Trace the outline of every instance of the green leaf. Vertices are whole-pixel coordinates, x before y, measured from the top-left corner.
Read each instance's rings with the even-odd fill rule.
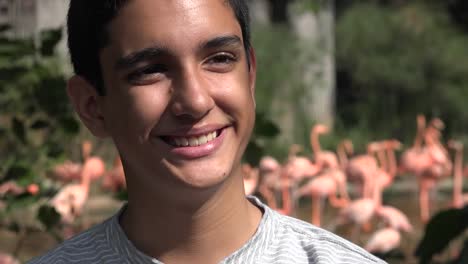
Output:
[[[21,142],[26,143],[26,133],[24,123],[23,121],[16,117],[15,116],[12,120],[12,127],[14,135],[18,138]]]
[[[80,124],[75,118],[71,117],[64,117],[59,120],[59,123],[64,132],[69,135],[75,135],[79,133],[80,129]]]
[[[64,153],[64,148],[61,144],[54,142],[49,142],[47,145],[47,149],[46,153],[48,157],[53,158],[57,158]]]
[[[37,219],[45,226],[47,230],[49,230],[56,226],[60,223],[61,216],[60,215],[55,209],[56,208],[46,205],[44,205],[39,208],[37,216]]]
[[[259,137],[263,137],[272,138],[280,134],[280,130],[273,121],[267,119],[263,113],[256,113],[256,122],[254,132],[254,136]]]
[[[122,201],[127,201],[128,199],[128,194],[127,190],[120,190],[120,191],[116,193],[114,197],[115,197],[115,199]]]
[[[40,51],[42,56],[52,56],[54,53],[55,48],[62,38],[62,29],[60,26],[59,28],[50,30],[48,30],[41,32],[41,40]]]
[[[259,144],[252,140],[251,140],[248,145],[244,154],[244,158],[246,162],[254,166],[255,166],[260,163],[259,162],[264,153],[263,149]]]
[[[33,196],[26,192],[17,196],[12,196],[8,197],[7,202],[8,207],[7,210],[9,211],[27,207],[31,206],[37,202],[39,200],[39,196]]]
[[[45,120],[40,119],[35,121],[34,122],[30,127],[31,129],[35,130],[42,129],[46,128],[50,126],[50,123],[49,122]]]
[[[24,176],[29,174],[30,172],[30,168],[18,162],[17,162],[12,165],[11,166],[6,173],[6,175],[4,181],[15,180],[15,181]]]

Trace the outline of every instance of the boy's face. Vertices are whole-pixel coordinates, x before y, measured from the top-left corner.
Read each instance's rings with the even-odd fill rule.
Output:
[[[243,46],[241,29],[230,6],[223,0],[132,0],[125,5],[108,27],[110,41],[100,54],[103,76],[107,94],[97,100],[105,133],[112,137],[128,167],[139,184],[146,184],[166,182],[183,182],[187,186],[199,188],[214,186],[225,179],[238,167],[254,124],[254,104],[255,58],[249,71],[247,64],[247,57]]]

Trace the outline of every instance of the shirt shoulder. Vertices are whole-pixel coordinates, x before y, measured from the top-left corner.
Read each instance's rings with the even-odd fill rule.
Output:
[[[109,219],[65,241],[45,254],[31,260],[26,263],[33,264],[80,263],[102,263],[105,259],[105,263],[122,263],[120,258],[108,243],[108,226],[110,223],[110,219]]]
[[[273,244],[274,252],[273,256],[277,259],[281,258],[292,261],[296,263],[338,263],[342,264],[347,263],[385,263],[384,261],[374,256],[362,248],[354,244],[349,241],[321,228],[319,228],[308,223],[292,217],[284,216],[274,212],[274,216],[276,224],[275,237]],[[269,259],[270,263],[287,263],[289,262],[276,261]]]

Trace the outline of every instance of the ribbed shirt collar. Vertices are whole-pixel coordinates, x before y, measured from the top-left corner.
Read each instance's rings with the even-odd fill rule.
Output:
[[[263,215],[257,230],[254,235],[246,244],[219,263],[225,264],[238,263],[254,263],[256,258],[262,255],[268,246],[268,245],[274,238],[276,226],[274,219],[276,215],[270,208],[265,205],[257,198],[253,196],[247,196],[249,201],[263,211]],[[125,210],[127,205],[125,204],[110,220],[106,230],[106,234],[109,245],[128,263],[163,263],[156,259],[146,255],[137,249],[128,238],[119,224],[119,218]]]

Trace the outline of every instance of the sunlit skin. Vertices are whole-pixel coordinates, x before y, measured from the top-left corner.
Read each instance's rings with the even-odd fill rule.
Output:
[[[139,250],[166,263],[216,263],[243,246],[255,233],[261,218],[261,211],[245,199],[240,161],[253,127],[255,113],[254,91],[256,67],[254,53],[251,49],[250,65],[243,45],[241,29],[230,7],[222,0],[132,0],[126,4],[108,26],[109,44],[101,50],[100,59],[106,92],[106,96],[99,96],[91,85],[77,75],[69,81],[68,92],[80,117],[94,135],[101,137],[111,137],[118,149],[125,171],[129,196],[128,206],[121,219],[121,224],[128,237]],[[216,139],[198,147],[176,147],[173,143],[175,137],[191,137],[206,134],[215,131],[220,135]]]

